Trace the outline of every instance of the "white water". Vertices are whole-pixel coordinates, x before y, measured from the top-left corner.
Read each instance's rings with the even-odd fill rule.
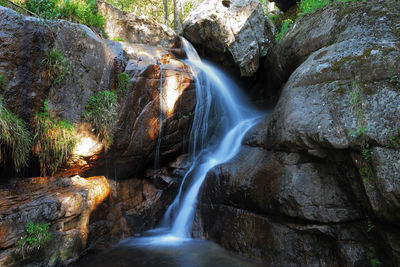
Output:
[[[239,151],[244,135],[256,123],[261,114],[251,108],[235,83],[230,79],[219,69],[201,60],[195,50],[188,41],[183,40],[183,47],[188,57],[185,63],[190,66],[196,80],[196,105],[190,139],[190,145],[189,152],[191,156],[192,166],[185,175],[176,198],[165,214],[160,228],[152,230],[156,233],[164,233],[148,238],[143,238],[134,242],[137,244],[177,244],[190,238],[198,194],[207,174],[213,167],[231,160]]]

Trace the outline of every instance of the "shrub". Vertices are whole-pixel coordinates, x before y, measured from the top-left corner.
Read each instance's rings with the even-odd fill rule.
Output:
[[[69,158],[76,143],[76,137],[77,133],[75,127],[69,122],[65,120],[60,120],[54,117],[51,117],[48,111],[48,102],[46,99],[44,106],[40,112],[36,113],[34,120],[34,129],[35,135],[34,139],[35,147],[35,155],[39,158],[41,176],[48,174],[54,175],[61,165],[66,162],[68,158]]]
[[[48,79],[52,81],[52,85],[55,85],[62,81],[65,77],[65,76],[68,72],[69,67],[67,63],[67,60],[63,53],[60,50],[53,47],[50,51],[45,53],[45,56],[42,62],[46,67],[46,73],[45,73]]]
[[[279,41],[288,31],[290,27],[293,23],[294,22],[290,19],[289,19],[282,21],[282,26],[280,31],[277,33],[276,37],[276,41]]]
[[[12,158],[15,169],[19,171],[22,167],[27,166],[27,162],[29,158],[30,147],[32,139],[31,135],[26,126],[25,122],[3,106],[0,98],[0,154],[8,154]]]
[[[26,253],[29,253],[35,250],[39,250],[43,247],[48,244],[48,242],[52,239],[52,235],[49,231],[49,224],[43,223],[33,223],[31,220],[26,226],[25,235],[18,240],[17,243],[18,248],[24,258]]]
[[[130,83],[130,79],[129,75],[124,72],[118,74],[117,81],[116,91],[119,98],[124,95],[125,95],[129,88]]]
[[[45,19],[63,19],[78,23],[84,24],[90,27],[94,27],[96,28],[103,29],[105,20],[101,15],[96,12],[95,0],[26,0],[24,7],[30,11]]]
[[[98,92],[96,96],[91,96],[85,108],[83,116],[84,121],[91,123],[97,133],[103,141],[106,151],[110,147],[113,141],[113,130],[115,126],[117,117],[117,97],[114,92],[106,90]]]

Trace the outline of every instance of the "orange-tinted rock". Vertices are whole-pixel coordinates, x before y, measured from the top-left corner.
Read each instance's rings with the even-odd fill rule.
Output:
[[[0,249],[0,266],[8,266],[25,262],[35,262],[39,264],[47,264],[50,258],[64,264],[76,259],[86,244],[89,220],[92,211],[109,196],[110,188],[107,180],[104,176],[86,178],[76,177],[68,178],[41,177],[21,180],[0,189]],[[30,221],[34,223],[49,223],[52,236],[50,243],[43,247],[40,254],[25,255],[26,259],[23,260],[17,247],[16,242],[20,237],[24,236],[25,228]]]

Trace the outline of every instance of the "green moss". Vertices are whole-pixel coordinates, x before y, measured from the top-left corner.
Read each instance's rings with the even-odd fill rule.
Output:
[[[374,51],[374,47],[372,47],[367,49],[366,49],[362,55],[356,56],[347,56],[343,57],[339,60],[333,63],[331,69],[334,71],[339,71],[343,68],[345,64],[350,63],[350,62],[354,64],[360,69],[368,63],[370,62],[370,54],[373,49]]]
[[[115,93],[111,91],[106,90],[104,91],[100,91],[97,95],[93,96],[89,99],[88,103],[85,107],[85,110],[83,116],[83,120],[92,124],[97,133],[103,141],[106,151],[110,147],[113,141],[113,130],[114,130],[117,118],[117,97]]]
[[[77,141],[76,135],[77,135],[76,129],[69,121],[57,119],[56,117],[50,116],[48,109],[48,102],[46,100],[41,111],[36,114],[34,118],[34,126],[35,138],[34,136],[35,154],[39,158],[41,176],[49,174],[54,175],[59,168],[68,160]]]
[[[0,158],[4,158],[5,154],[12,159],[16,171],[20,171],[21,168],[27,166],[27,162],[29,158],[30,148],[32,137],[26,126],[25,122],[19,118],[10,111],[3,106],[0,98]]]

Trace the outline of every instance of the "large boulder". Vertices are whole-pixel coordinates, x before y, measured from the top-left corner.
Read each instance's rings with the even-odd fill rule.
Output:
[[[306,60],[316,51],[324,52],[313,55],[322,63],[329,58],[339,62],[335,67],[335,76],[330,78],[334,80],[353,77],[354,68],[360,69],[365,68],[372,72],[366,65],[381,59],[389,53],[389,62],[394,55],[390,53],[398,49],[398,16],[399,7],[395,0],[380,0],[372,2],[352,3],[333,3],[310,14],[304,15],[293,24],[286,35],[281,39],[267,57],[264,66],[265,75],[272,77],[275,81],[285,82],[296,68]],[[374,76],[381,75],[383,70],[387,71],[389,67],[395,69],[394,64],[379,70],[380,66],[374,66]],[[368,51],[375,53],[376,47],[380,53],[372,55],[375,60],[366,60],[365,65],[360,61],[369,56]],[[328,60],[317,71],[326,76],[326,64],[332,64],[332,60]],[[347,61],[354,61],[355,64],[351,64]],[[395,64],[396,60],[390,63]],[[337,53],[334,57],[332,53]]]
[[[124,12],[105,2],[101,1],[97,1],[97,7],[99,11],[106,19],[104,29],[110,39],[120,38],[127,42],[145,44],[153,46],[160,46],[168,48],[173,44],[177,35],[173,30],[162,24],[160,24],[153,19]]]
[[[266,265],[335,265],[340,262],[348,266],[369,264],[368,254],[377,240],[376,232],[367,233],[368,222],[364,212],[369,208],[361,187],[357,187],[356,169],[347,156],[338,154],[322,161],[304,154],[267,151],[260,147],[243,146],[239,154],[230,162],[214,168],[209,174],[201,192],[197,215],[197,232],[207,238],[215,241],[227,248],[248,256],[261,258]],[[376,249],[374,257],[388,258],[387,251]],[[387,264],[393,264],[389,258]]]
[[[191,115],[196,103],[194,78],[188,66],[173,57],[166,49],[135,44],[123,44],[129,58],[125,71],[131,78],[132,88],[127,94],[121,106],[114,139],[115,141],[110,156],[113,160],[111,164],[115,167],[116,175],[125,176],[145,169],[147,164],[166,156],[182,151],[186,144],[184,140],[189,133],[192,117]]]
[[[88,233],[88,226],[91,213],[110,193],[109,184],[105,177],[93,177],[86,179],[78,177],[67,179],[43,177],[45,178],[33,178],[21,180],[1,187],[0,195],[2,204],[0,210],[0,265],[5,266],[17,266],[29,263],[33,266],[38,266],[60,264],[66,264],[77,258],[86,245]],[[32,248],[28,241],[21,243],[21,238],[27,237],[26,228],[29,222],[36,224],[48,224],[51,240],[37,248]]]
[[[288,34],[278,45],[277,51],[285,70],[289,73],[291,68],[288,62],[302,62],[292,74],[284,87],[278,104],[271,118],[269,145],[292,147],[299,149],[317,149],[322,147],[340,149],[359,147],[366,140],[380,146],[386,146],[391,135],[396,135],[395,131],[400,125],[398,118],[398,107],[400,103],[400,92],[389,80],[400,70],[400,37],[395,27],[399,24],[399,19],[396,15],[400,8],[395,1],[377,1],[373,3],[367,2],[331,6],[318,11],[299,20]],[[315,21],[324,22],[315,28]]]
[[[242,76],[251,76],[255,74],[260,65],[260,59],[266,55],[272,43],[273,38],[272,33],[272,26],[266,21],[261,4],[256,0],[245,0],[220,1],[206,0],[197,5],[189,14],[184,23],[183,28],[183,35],[198,48],[197,50],[221,65],[240,74]]]
[[[285,82],[279,101],[272,114],[251,132],[244,142],[254,147],[244,147],[234,160],[215,168],[208,176],[202,190],[197,216],[196,232],[240,253],[262,258],[267,265],[330,265],[361,266],[379,260],[386,266],[397,266],[400,261],[398,228],[399,193],[399,119],[400,93],[396,78],[400,70],[400,52],[399,17],[400,7],[397,1],[373,1],[330,5],[298,20],[278,44],[266,62],[266,71],[271,72],[274,68]]]
[[[4,104],[13,112],[29,122],[47,99],[52,113],[73,122],[79,121],[82,112],[90,96],[102,89],[108,89],[112,83],[114,71],[113,66],[118,64],[113,53],[107,47],[100,37],[93,32],[86,26],[65,21],[50,21],[45,24],[40,22],[35,18],[24,16],[10,9],[0,6],[0,40],[2,44],[0,48],[0,57],[1,61],[0,70],[7,84],[7,89],[1,92],[4,99]],[[64,78],[57,83],[48,74],[48,69],[43,61],[45,57],[53,48],[59,50],[66,58],[66,62],[59,62],[59,70],[66,71]]]

